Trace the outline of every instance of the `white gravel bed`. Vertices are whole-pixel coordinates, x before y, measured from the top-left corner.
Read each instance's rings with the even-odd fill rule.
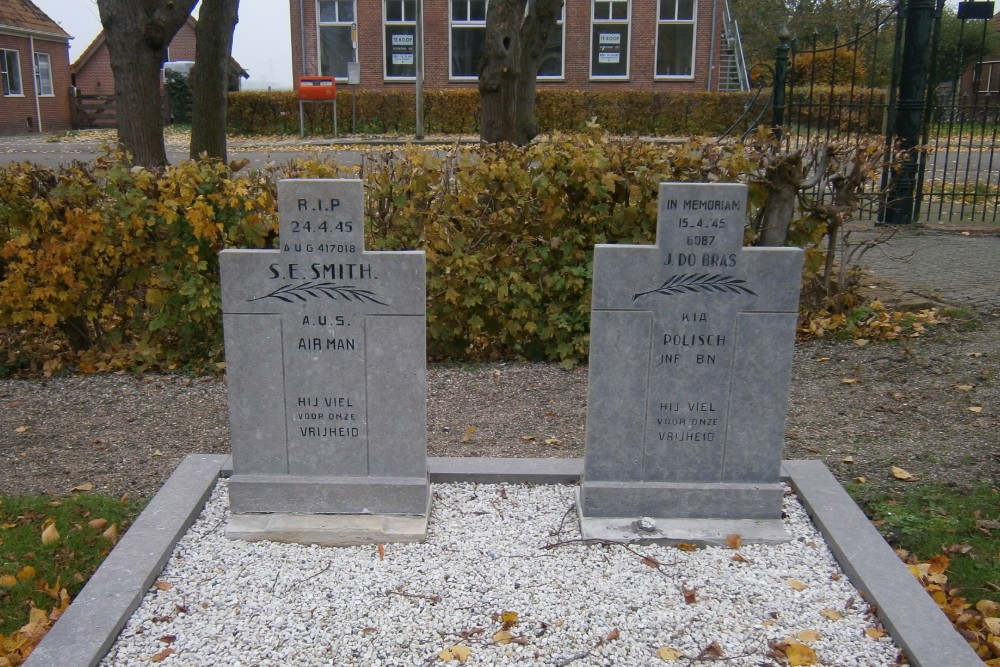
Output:
[[[654,665],[724,664],[728,667],[756,667],[788,664],[773,645],[796,637],[816,652],[819,665],[895,666],[898,650],[890,637],[872,638],[864,630],[879,627],[870,609],[844,575],[798,501],[791,494],[785,497],[786,527],[793,540],[778,546],[743,545],[739,550],[712,547],[690,552],[674,547],[581,543],[573,506],[575,487],[460,484],[434,484],[429,537],[421,544],[336,548],[227,540],[223,532],[229,515],[227,483],[221,480],[201,516],[177,546],[167,566],[100,665],[146,667],[156,658],[166,665],[203,666],[442,665],[468,648],[467,665]],[[516,622],[502,635],[504,611],[516,613]]]

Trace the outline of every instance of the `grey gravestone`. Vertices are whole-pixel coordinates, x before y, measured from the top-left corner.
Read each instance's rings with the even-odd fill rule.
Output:
[[[425,259],[423,251],[379,252],[364,250],[363,192],[361,180],[279,180],[280,250],[223,250],[220,260],[233,458],[230,498],[234,518],[227,533],[234,538],[313,542],[390,541],[385,534],[400,532],[398,515],[415,516],[425,532],[429,495],[426,458]]]
[[[784,538],[780,525],[782,489],[779,480],[803,253],[797,248],[742,248],[747,188],[740,184],[665,184],[660,185],[657,245],[599,245],[595,247],[585,468],[579,503],[585,536],[718,541],[735,532],[747,540],[770,541]]]

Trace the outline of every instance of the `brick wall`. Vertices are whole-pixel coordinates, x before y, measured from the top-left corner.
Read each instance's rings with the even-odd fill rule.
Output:
[[[70,84],[68,52],[68,42],[34,38],[34,52],[48,54],[52,72],[52,96],[39,96],[36,108],[34,64],[31,40],[27,37],[0,35],[0,48],[18,51],[23,96],[0,96],[0,136],[6,136],[38,132],[40,126],[43,133],[70,129],[71,125],[69,88]]]
[[[629,75],[626,81],[597,81],[590,78],[591,0],[566,0],[564,52],[565,77],[563,81],[539,82],[542,87],[584,90],[708,90],[710,77],[712,90],[718,90],[718,65],[721,40],[722,0],[697,0],[695,76],[690,80],[656,80],[654,73],[655,61],[657,0],[631,0],[631,17],[628,55]],[[427,88],[476,87],[476,81],[449,81],[449,0],[424,0],[424,62],[425,84]],[[384,27],[382,21],[382,0],[357,0],[358,60],[361,66],[361,84],[363,88],[386,88],[413,85],[412,81],[387,81],[383,80],[384,58]],[[289,0],[291,23],[293,77],[318,74],[316,0]],[[304,6],[305,32],[305,67],[302,58],[299,9],[300,4]],[[710,63],[714,70],[709,78]]]

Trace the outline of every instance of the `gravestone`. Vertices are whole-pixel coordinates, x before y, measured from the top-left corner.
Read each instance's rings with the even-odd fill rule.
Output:
[[[220,258],[233,459],[229,489],[233,519],[226,532],[230,537],[327,544],[402,541],[424,538],[429,499],[426,453],[425,257],[423,251],[381,252],[364,250],[363,187],[360,180],[279,180],[279,250],[224,250]]]
[[[780,523],[783,488],[779,482],[803,252],[796,248],[742,248],[747,188],[740,184],[665,184],[660,185],[657,245],[596,245],[594,263],[585,469],[578,507],[586,537],[719,542],[736,532],[746,541],[778,541],[785,538]]]

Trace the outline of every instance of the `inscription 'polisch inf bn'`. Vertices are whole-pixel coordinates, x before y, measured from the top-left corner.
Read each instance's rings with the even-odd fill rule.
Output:
[[[781,514],[778,479],[801,262],[799,249],[742,249],[747,190],[740,184],[661,184],[656,246],[599,245],[595,250],[585,477],[581,492],[583,516],[726,517],[750,513],[749,519]],[[767,501],[742,497],[746,484],[768,484]],[[703,487],[703,492],[692,492],[691,484]]]

